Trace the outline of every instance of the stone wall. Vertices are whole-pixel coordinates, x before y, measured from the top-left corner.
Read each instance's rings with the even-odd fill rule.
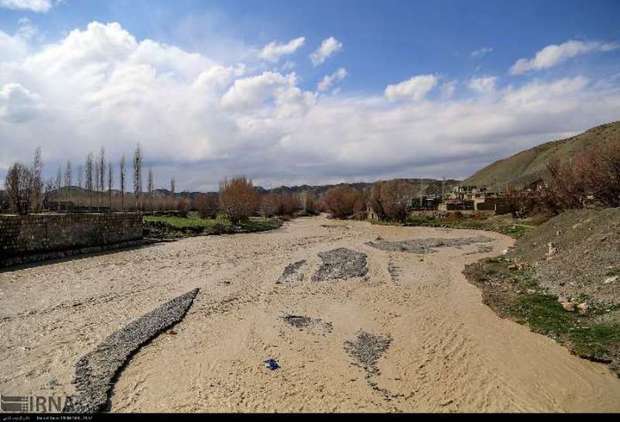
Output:
[[[130,242],[142,239],[143,233],[142,215],[138,213],[114,213],[110,214],[33,214],[24,216],[10,215],[0,215],[0,261],[10,258],[50,252],[72,250],[93,247],[103,247]]]

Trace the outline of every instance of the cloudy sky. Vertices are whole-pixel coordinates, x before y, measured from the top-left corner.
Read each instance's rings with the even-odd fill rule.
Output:
[[[0,0],[0,178],[14,160],[29,162],[34,149],[41,145],[48,175],[55,174],[59,164],[71,159],[75,169],[89,152],[105,146],[108,157],[116,161],[124,154],[130,156],[138,141],[143,147],[147,167],[152,167],[159,185],[165,186],[173,174],[180,189],[212,190],[224,176],[245,174],[267,188],[283,184],[320,183],[400,177],[464,177],[492,161],[542,142],[568,136],[601,123],[620,119],[620,1],[437,1],[315,0],[311,1],[73,0]]]

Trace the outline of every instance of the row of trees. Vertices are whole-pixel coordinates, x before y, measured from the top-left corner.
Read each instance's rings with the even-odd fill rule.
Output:
[[[223,180],[220,184],[219,194],[199,194],[189,207],[197,210],[202,218],[213,218],[219,213],[225,214],[233,223],[237,223],[254,215],[261,215],[265,217],[291,217],[297,215],[313,215],[319,212],[319,206],[314,196],[306,192],[298,195],[289,193],[275,193],[259,194],[250,179],[241,176]]]
[[[139,144],[134,151],[132,162],[133,173],[132,178],[133,192],[128,189],[127,166],[124,154],[118,163],[118,191],[114,191],[115,183],[115,166],[112,161],[107,161],[104,148],[96,156],[90,152],[87,156],[85,162],[74,170],[71,161],[67,161],[64,168],[59,167],[55,178],[51,178],[44,182],[42,177],[43,161],[40,147],[36,149],[32,165],[29,167],[19,162],[13,164],[8,170],[5,183],[10,210],[20,214],[40,211],[45,208],[76,207],[95,209],[107,208],[109,210],[139,210],[172,209],[177,207],[174,177],[170,182],[170,194],[165,197],[154,195],[155,179],[152,169],[147,170],[147,189],[143,192],[143,155]]]

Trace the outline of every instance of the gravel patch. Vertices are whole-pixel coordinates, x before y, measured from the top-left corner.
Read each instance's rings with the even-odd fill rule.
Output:
[[[318,330],[324,333],[331,333],[333,329],[333,326],[331,322],[326,322],[319,318],[313,318],[301,315],[293,315],[289,314],[282,317],[285,322],[290,325],[301,330],[304,329],[314,330]]]
[[[292,282],[299,281],[303,281],[304,277],[304,273],[300,271],[302,267],[306,264],[306,260],[301,260],[296,262],[295,262],[286,266],[282,274],[276,283],[277,284]]]
[[[313,281],[322,281],[334,279],[345,279],[364,276],[368,273],[367,258],[366,254],[345,248],[340,248],[317,254],[323,262],[312,278]]]
[[[399,241],[388,241],[380,239],[366,243],[367,245],[384,251],[393,252],[405,252],[419,254],[425,254],[437,252],[436,248],[447,247],[454,247],[459,248],[473,244],[480,243],[485,243],[492,242],[494,239],[483,236],[476,236],[478,237],[458,238],[431,238],[415,239]]]
[[[116,379],[131,356],[150,340],[182,319],[192,303],[199,289],[194,289],[189,292],[177,297],[144,315],[108,337],[91,352],[82,357],[77,363],[74,382],[78,393],[77,397],[62,410],[66,413],[93,413],[105,411],[109,405],[109,397]]]
[[[392,341],[392,337],[386,336],[375,335],[361,330],[354,341],[345,341],[344,346],[345,351],[357,361],[356,366],[360,366],[367,372],[367,376],[372,376],[379,375],[380,371],[377,367],[377,362],[389,347]]]

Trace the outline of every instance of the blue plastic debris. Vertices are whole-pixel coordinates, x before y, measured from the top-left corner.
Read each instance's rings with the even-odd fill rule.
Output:
[[[271,370],[275,370],[279,368],[280,368],[280,366],[276,360],[272,358],[270,358],[264,361],[265,365],[265,367]]]

